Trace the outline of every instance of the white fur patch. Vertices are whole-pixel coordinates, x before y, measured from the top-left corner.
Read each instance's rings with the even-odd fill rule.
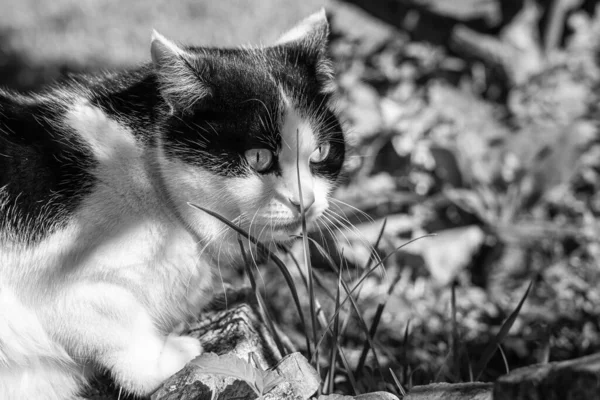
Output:
[[[92,105],[88,101],[83,101],[73,106],[67,113],[65,119],[65,123],[77,132],[80,138],[84,140],[91,150],[96,159],[101,162],[118,162],[139,154],[139,148],[132,133],[127,128],[110,118],[100,109]]]
[[[310,121],[302,117],[288,99],[287,103],[281,132],[282,142],[281,150],[279,156],[279,161],[282,171],[283,185],[280,189],[280,193],[285,197],[297,203],[301,200],[299,184],[302,186],[302,199],[306,203],[311,202],[314,196],[313,187],[313,176],[310,170],[310,166],[309,162],[311,154],[317,149],[318,145],[317,139],[311,125]],[[300,176],[300,182],[298,182],[298,171]]]
[[[310,225],[317,220],[328,206],[328,199],[332,184],[324,178],[312,174],[310,162],[311,155],[317,150],[319,144],[317,135],[310,120],[303,116],[295,107],[292,100],[281,90],[285,105],[281,127],[281,147],[278,158],[281,175],[268,175],[260,177],[263,189],[262,204],[253,214],[250,223],[251,233],[262,238],[281,240],[286,240],[290,235],[299,234],[300,211],[297,206],[301,199],[306,211],[307,220]],[[248,197],[248,191],[239,191]],[[277,226],[284,226],[281,231]]]
[[[67,113],[63,123],[75,131],[98,163],[91,171],[98,180],[66,225],[33,246],[21,243],[0,242],[0,398],[18,398],[13,393],[22,393],[28,398],[72,398],[81,378],[73,369],[74,362],[67,353],[77,361],[91,359],[117,370],[123,384],[131,383],[131,390],[147,393],[174,371],[164,370],[160,360],[165,336],[174,325],[195,314],[210,297],[207,293],[212,290],[212,272],[208,261],[200,256],[197,240],[172,215],[153,182],[152,170],[145,161],[146,150],[135,138],[130,130],[87,102],[79,102]],[[131,369],[131,354],[119,355],[122,348],[133,348],[142,334],[158,345],[152,352],[146,347],[139,352],[151,362],[137,364]],[[106,359],[98,360],[99,355],[105,355]]]

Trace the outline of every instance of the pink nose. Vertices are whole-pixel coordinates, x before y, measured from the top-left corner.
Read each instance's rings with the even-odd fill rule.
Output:
[[[308,211],[310,207],[314,204],[315,200],[315,198],[313,194],[308,194],[310,195],[305,195],[303,200],[303,204],[305,211]],[[288,199],[291,205],[296,209],[298,213],[301,213],[301,206],[300,201],[295,199],[290,198]]]

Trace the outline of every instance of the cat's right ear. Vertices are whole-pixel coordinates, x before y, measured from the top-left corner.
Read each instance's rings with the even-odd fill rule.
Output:
[[[275,45],[286,46],[300,50],[306,56],[306,60],[315,67],[316,76],[322,86],[322,91],[327,93],[334,91],[334,72],[331,61],[327,55],[327,48],[329,32],[329,25],[324,7],[323,7],[322,9],[306,18],[300,22],[293,28],[284,34],[276,43]],[[294,62],[298,62],[298,57],[292,53],[292,58]]]
[[[176,110],[185,112],[190,109],[198,102],[210,95],[209,87],[201,79],[205,66],[202,59],[198,55],[192,54],[154,30],[152,35],[151,46],[151,56],[162,96],[170,106],[172,112]]]

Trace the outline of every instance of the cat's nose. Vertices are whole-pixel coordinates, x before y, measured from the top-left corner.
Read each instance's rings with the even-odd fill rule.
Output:
[[[304,196],[303,203],[305,211],[305,212],[309,210],[310,207],[314,204],[315,200],[314,194],[308,194]],[[299,213],[301,213],[301,205],[299,200],[297,199],[290,198],[288,199],[290,203],[298,212]]]

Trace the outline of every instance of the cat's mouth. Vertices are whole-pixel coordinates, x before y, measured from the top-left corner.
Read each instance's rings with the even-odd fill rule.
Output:
[[[283,243],[288,242],[292,240],[297,236],[301,234],[302,226],[302,219],[293,220],[282,222],[272,223],[268,225],[270,230],[269,239],[278,242]]]
[[[253,221],[252,225],[249,232],[260,240],[273,240],[277,242],[286,242],[292,240],[302,234],[302,218],[298,216],[293,217],[261,219]],[[311,215],[306,217],[307,230],[314,225],[314,216]]]

